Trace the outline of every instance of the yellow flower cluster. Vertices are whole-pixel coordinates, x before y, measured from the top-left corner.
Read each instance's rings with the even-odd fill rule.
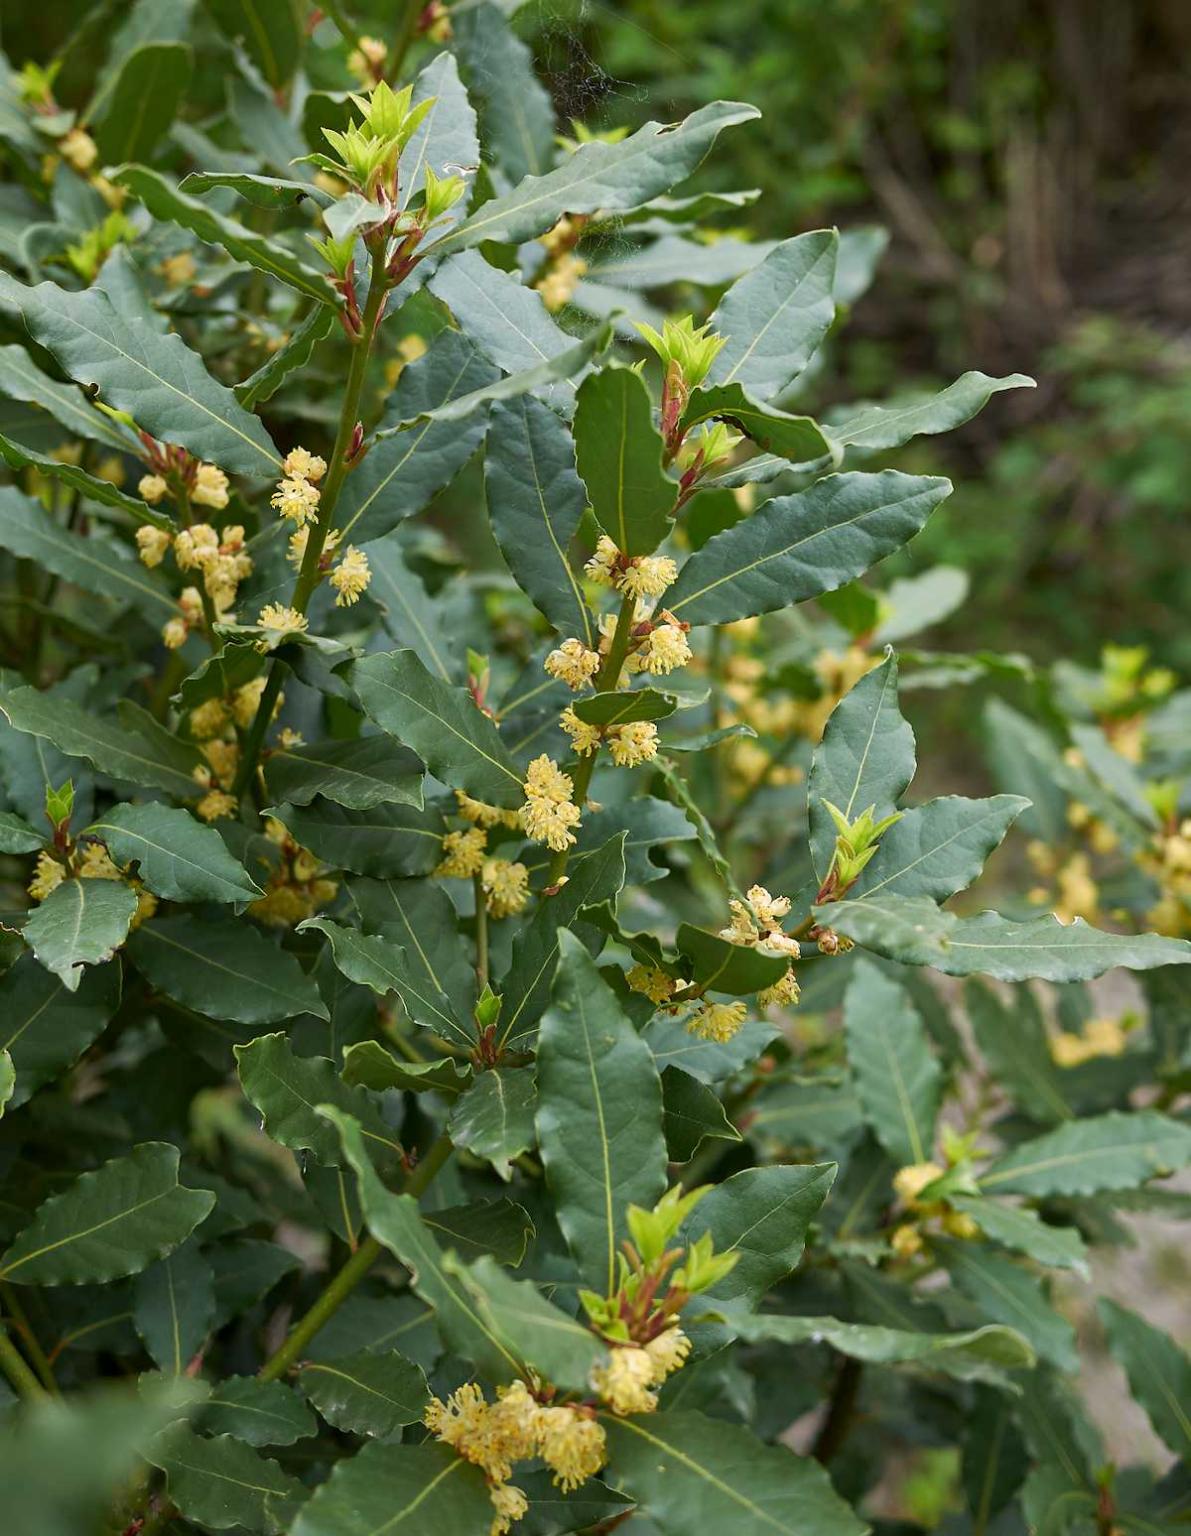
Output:
[[[529,764],[523,787],[526,797],[521,815],[526,834],[534,841],[543,842],[554,851],[562,852],[577,841],[573,829],[580,823],[581,809],[573,803],[573,782],[548,755],[542,754]]]
[[[495,1513],[489,1536],[503,1536],[528,1508],[524,1494],[509,1483],[515,1463],[539,1457],[551,1468],[555,1485],[568,1494],[601,1469],[607,1456],[604,1431],[590,1411],[571,1405],[542,1406],[520,1381],[499,1390],[495,1403],[486,1402],[482,1389],[474,1383],[465,1384],[444,1401],[432,1397],[423,1421],[436,1437],[486,1474]]]
[[[946,1170],[932,1160],[920,1164],[908,1165],[898,1170],[893,1179],[894,1191],[913,1219],[900,1224],[890,1236],[890,1246],[897,1257],[907,1259],[915,1256],[924,1249],[923,1223],[938,1218],[941,1229],[950,1236],[967,1242],[979,1237],[979,1227],[968,1213],[949,1209],[944,1200],[925,1201],[920,1198],[924,1190],[942,1176]]]
[[[586,756],[597,750],[601,740],[606,741],[614,765],[630,767],[651,760],[656,756],[658,748],[656,725],[651,722],[640,722],[602,727],[592,725],[578,718],[573,709],[568,707],[560,717],[560,725],[570,736],[577,755]]]
[[[686,1027],[688,1032],[700,1038],[723,1044],[730,1042],[740,1030],[747,1016],[747,1006],[742,1000],[736,1000],[730,1003],[704,1003],[687,1022]]]
[[[326,875],[325,868],[315,856],[296,842],[283,824],[270,817],[265,824],[266,836],[279,851],[278,865],[266,883],[264,896],[249,906],[248,911],[260,921],[274,927],[293,927],[333,901],[338,892],[338,883]]]
[[[1068,1067],[1077,1066],[1088,1060],[1100,1057],[1114,1057],[1123,1054],[1127,1045],[1127,1019],[1096,1018],[1087,1022],[1080,1033],[1061,1031],[1050,1039],[1051,1056],[1058,1066]]]
[[[149,524],[143,525],[136,531],[135,539],[140,559],[149,568],[160,566],[171,547],[178,571],[200,570],[204,589],[217,616],[226,616],[234,604],[239,584],[253,572],[253,562],[246,549],[244,527],[231,524],[218,533],[210,523],[195,523],[172,536],[168,531]],[[181,615],[167,622],[162,637],[167,647],[173,649],[184,643],[189,630],[203,622],[203,600],[196,588],[184,589],[180,599]],[[221,476],[221,472],[208,465],[199,465],[199,474],[206,470]],[[148,477],[140,483],[143,494],[147,480],[161,477]],[[224,476],[224,500],[226,504],[226,480]]]
[[[525,864],[498,858],[484,859],[480,874],[488,914],[497,919],[519,914],[527,905],[529,894],[529,875]]]
[[[600,535],[594,554],[585,564],[585,575],[596,584],[612,588],[638,599],[659,598],[677,577],[677,568],[672,558],[665,556],[624,556],[609,535]]]
[[[284,472],[271,499],[271,504],[280,515],[293,523],[300,529],[317,517],[320,495],[317,483],[327,471],[325,461],[302,448],[294,448],[287,456],[283,465]]]
[[[1027,856],[1036,871],[1044,878],[1053,882],[1053,891],[1043,884],[1030,890],[1028,899],[1039,905],[1048,905],[1061,922],[1068,923],[1079,917],[1095,922],[1099,908],[1099,887],[1093,875],[1090,857],[1085,852],[1076,852],[1063,861],[1040,840],[1032,840],[1027,846]]]
[[[341,607],[354,605],[369,585],[371,578],[369,562],[365,553],[354,546],[349,545],[331,572],[330,583],[336,592],[335,606]]]
[[[645,996],[658,1005],[666,1003],[682,983],[671,977],[664,971],[638,963],[631,967],[626,976],[626,981],[630,989]]]
[[[544,274],[536,280],[534,286],[541,296],[546,309],[552,312],[560,311],[570,301],[580,280],[588,269],[588,262],[573,252],[565,252],[551,260]]]
[[[442,858],[433,873],[439,877],[469,879],[481,873],[484,864],[487,847],[486,832],[478,826],[446,833],[442,845]]]
[[[729,926],[720,931],[720,937],[735,945],[753,947],[769,955],[786,956],[793,960],[799,958],[801,951],[797,940],[783,932],[781,924],[789,914],[791,903],[787,897],[774,897],[762,886],[754,885],[747,891],[747,905],[738,900],[729,901],[731,917]],[[793,1005],[798,1001],[800,990],[795,972],[791,966],[778,981],[758,994],[760,1005]]]
[[[657,1389],[674,1372],[682,1367],[690,1353],[690,1341],[679,1327],[671,1326],[642,1346],[634,1344],[613,1347],[607,1367],[597,1367],[592,1376],[592,1386],[614,1414],[621,1415],[652,1412],[657,1408]]]
[[[584,646],[580,640],[572,637],[566,639],[546,657],[544,668],[549,675],[563,682],[575,692],[590,686],[601,665],[601,658],[599,653]]]
[[[305,632],[308,627],[308,620],[305,615],[292,607],[276,603],[264,605],[259,614],[257,621],[260,628],[265,632],[258,644],[259,649],[266,652],[273,645],[288,635]]]
[[[185,479],[190,503],[218,511],[227,507],[229,499],[229,484],[226,474],[215,465],[200,462]],[[144,501],[151,505],[157,505],[170,491],[169,483],[163,476],[154,472],[142,477],[138,484],[138,493]]]
[[[665,675],[691,662],[692,656],[685,628],[676,622],[663,622],[652,627],[628,658],[629,671],[644,671],[654,675]]]
[[[1147,914],[1148,925],[1171,937],[1191,937],[1191,818],[1186,818],[1173,830],[1160,835],[1152,848],[1146,850],[1137,858],[1141,867],[1160,887],[1160,898]]]

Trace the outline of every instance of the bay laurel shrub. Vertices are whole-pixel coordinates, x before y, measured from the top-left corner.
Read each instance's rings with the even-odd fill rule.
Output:
[[[750,106],[717,101],[678,123],[562,136],[502,5],[406,6],[371,38],[338,6],[138,3],[111,28],[101,5],[49,67],[14,60],[3,76],[3,260],[0,757],[5,891],[0,1019],[0,1288],[6,1529],[27,1536],[232,1530],[314,1536],[599,1532],[853,1535],[927,1452],[941,1452],[949,1529],[1121,1533],[1175,1530],[1186,1481],[1158,1465],[1113,1468],[1076,1389],[1081,1340],[1053,1291],[1079,1295],[1097,1246],[1128,1242],[1131,1211],[1185,1212],[1164,1179],[1191,1159],[1179,1095],[1188,1086],[1189,696],[1136,652],[1041,675],[1023,657],[924,651],[917,636],[963,600],[961,572],[861,579],[941,512],[949,481],[884,466],[902,444],[952,428],[1025,379],[969,372],[939,392],[806,414],[817,362],[875,271],[879,234],[820,230],[761,246],[728,232],[755,194],[687,186],[722,132],[764,132]],[[996,795],[922,797],[905,691],[983,687]],[[1158,1438],[1185,1456],[1191,1366],[1137,1298],[1101,1307],[1102,1328]],[[1015,822],[1029,839],[997,911],[965,893]],[[1127,1013],[1085,984],[1116,966],[1143,974]]]

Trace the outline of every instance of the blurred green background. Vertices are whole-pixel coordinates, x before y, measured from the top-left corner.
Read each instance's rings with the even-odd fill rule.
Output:
[[[971,573],[972,595],[939,642],[1024,650],[1043,662],[1063,653],[1091,665],[1105,641],[1144,645],[1186,677],[1191,660],[1191,192],[1185,172],[1191,144],[1191,6],[1184,0],[733,0],[586,0],[573,6],[542,0],[518,10],[518,28],[531,43],[561,113],[602,126],[676,117],[719,95],[758,103],[764,120],[722,138],[708,172],[720,187],[763,187],[747,218],[756,237],[784,237],[815,226],[881,223],[892,239],[875,284],[856,306],[830,373],[815,381],[814,406],[947,382],[966,369],[1033,374],[1040,387],[1001,397],[968,428],[907,451],[903,466],[953,474],[958,493],[903,559],[910,570],[944,559]]]

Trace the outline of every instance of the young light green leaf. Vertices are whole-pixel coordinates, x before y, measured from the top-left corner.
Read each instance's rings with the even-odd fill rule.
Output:
[[[388,736],[378,735],[347,740],[329,740],[307,744],[275,747],[268,755],[264,767],[269,796],[278,801],[305,807],[318,795],[348,808],[365,810],[381,804],[397,803],[421,809],[423,769],[420,760],[409,750]]]
[[[678,1411],[624,1418],[604,1417],[611,1461],[603,1476],[610,1485],[632,1497],[639,1511],[669,1536],[705,1536],[709,1530],[731,1531],[734,1536],[863,1536],[866,1527],[834,1490],[825,1470],[813,1460],[798,1457],[783,1446],[767,1446],[742,1427],[693,1412]]]
[[[388,1436],[405,1425],[420,1421],[430,1396],[423,1370],[396,1351],[362,1352],[302,1365],[298,1378],[300,1389],[328,1423],[338,1430],[373,1436]]]
[[[565,930],[559,934],[559,963],[552,1004],[542,1019],[537,1041],[537,1133],[542,1161],[554,1199],[557,1217],[585,1284],[608,1296],[614,1291],[618,1248],[627,1231],[625,1211],[630,1203],[651,1209],[666,1187],[661,1085],[649,1048],[632,1025],[580,942]]]
[[[232,392],[210,376],[200,358],[175,334],[163,334],[141,318],[120,315],[105,294],[94,288],[71,293],[50,282],[29,288],[0,273],[0,296],[19,310],[32,337],[51,352],[69,375],[95,390],[108,407],[129,413],[138,425],[164,441],[178,444],[230,472],[272,477],[280,470],[279,456],[259,422],[239,405]]]
[[[177,605],[163,581],[116,542],[94,533],[85,539],[56,522],[42,506],[10,486],[0,488],[0,547],[88,591],[107,596],[135,608],[149,621],[161,625],[177,614]]]
[[[949,431],[975,416],[995,393],[1006,390],[1035,387],[1035,380],[1017,373],[998,379],[979,372],[967,372],[940,393],[901,400],[887,406],[869,405],[850,415],[835,420],[828,428],[833,440],[842,446],[874,451],[898,447],[917,436]]]
[[[429,281],[429,290],[452,312],[460,328],[490,362],[508,374],[527,369],[558,357],[572,347],[575,339],[560,328],[550,316],[538,291],[525,286],[517,277],[488,264],[477,250],[467,250],[448,258]],[[562,410],[574,400],[574,387],[568,379],[558,379],[541,392],[545,403]]]
[[[266,1024],[284,1021],[308,1012],[326,1020],[328,1012],[315,984],[303,971],[295,957],[267,938],[256,926],[229,918],[208,918],[185,914],[154,919],[137,929],[126,948],[132,961],[152,985],[170,999],[207,1016],[248,1024]]]
[[[1078,1370],[1078,1356],[1074,1331],[1070,1323],[1056,1311],[1040,1280],[1017,1263],[982,1244],[936,1238],[932,1243],[956,1287],[973,1302],[981,1315],[1017,1330],[1033,1346],[1041,1358],[1068,1372]]]
[[[1175,1340],[1142,1317],[1108,1298],[1102,1298],[1097,1305],[1107,1332],[1111,1350],[1128,1375],[1131,1390],[1148,1415],[1155,1430],[1175,1454],[1185,1462],[1191,1455],[1191,1361]]]
[[[349,1536],[362,1529],[383,1531],[385,1536],[423,1536],[429,1529],[444,1536],[488,1530],[493,1517],[488,1487],[482,1472],[446,1446],[429,1440],[421,1444],[370,1443],[355,1455],[338,1459],[327,1481],[321,1484],[297,1517],[289,1536]]]
[[[196,1434],[183,1422],[172,1424],[153,1439],[145,1449],[145,1459],[165,1473],[169,1498],[188,1519],[217,1530],[235,1528],[271,1536],[288,1530],[309,1494],[306,1486],[238,1439],[223,1434],[209,1438]]]
[[[665,601],[679,619],[697,625],[728,622],[785,607],[840,587],[910,540],[922,527],[933,509],[951,492],[950,482],[941,478],[905,475],[891,470],[875,474],[829,475],[802,492],[767,502],[758,512],[713,537],[686,562]]]
[[[669,1160],[682,1164],[689,1161],[705,1140],[741,1141],[741,1134],[728,1118],[719,1096],[696,1078],[674,1066],[669,1066],[661,1074],[663,1101],[663,1127]]]
[[[533,1147],[535,1142],[534,1119],[536,1100],[534,1076],[530,1068],[495,1068],[478,1074],[472,1084],[454,1103],[448,1128],[454,1144],[475,1156],[491,1162],[503,1179],[511,1178],[513,1160]]]
[[[191,1239],[139,1274],[134,1289],[134,1325],[152,1359],[162,1371],[182,1376],[205,1340],[216,1312],[212,1268],[195,1240]]]
[[[192,1417],[192,1426],[205,1434],[216,1436],[227,1435],[255,1446],[288,1445],[315,1434],[318,1427],[313,1415],[292,1387],[278,1381],[262,1381],[254,1377],[230,1376],[216,1383],[210,1396]]]
[[[488,241],[516,244],[532,238],[550,228],[564,213],[625,212],[668,190],[697,167],[722,129],[754,119],[759,115],[753,106],[719,101],[702,108],[678,124],[666,125],[650,122],[616,145],[599,142],[583,145],[558,168],[541,176],[527,176],[509,193],[492,199],[430,249],[440,256]]]
[[[779,243],[762,263],[737,281],[723,297],[710,320],[712,330],[728,339],[711,367],[709,379],[717,385],[737,381],[761,401],[780,395],[808,365],[834,318],[833,286],[839,238],[836,230],[816,230]]]
[[[0,979],[0,1048],[9,1054],[17,1074],[10,1107],[21,1105],[41,1086],[72,1065],[103,1031],[120,1002],[120,968],[118,964],[85,970],[77,988],[70,991],[61,978],[44,969],[31,954],[24,954]]]
[[[521,777],[492,720],[482,712],[464,689],[450,687],[429,673],[413,650],[401,650],[364,657],[347,668],[347,677],[367,715],[383,730],[412,747],[436,778],[485,802],[508,807],[519,806],[524,798]]]
[[[173,1145],[148,1141],[92,1172],[82,1174],[62,1192],[43,1203],[0,1260],[0,1278],[17,1284],[48,1285],[103,1283],[138,1272],[175,1249],[212,1210],[216,1198],[209,1191],[188,1189],[178,1184],[179,1153]]]
[[[883,972],[862,959],[854,967],[845,998],[845,1025],[849,1064],[865,1116],[881,1145],[899,1165],[921,1164],[932,1157],[937,1116],[942,1092],[942,1071],[932,1051],[922,1020],[903,990]]]
[[[60,979],[68,991],[77,991],[85,966],[102,964],[110,959],[126,938],[139,901],[135,891],[123,882],[103,879],[68,879],[59,884],[41,904],[32,910],[21,933],[40,964]]]
[[[1116,966],[1140,971],[1166,965],[1191,963],[1191,942],[1151,934],[1129,935],[1099,931],[1077,918],[1067,925],[1050,915],[1018,923],[991,911],[963,919],[925,899],[891,897],[884,901],[861,898],[815,908],[817,918],[869,949],[906,964],[931,966],[949,975],[965,976],[978,973],[1009,981],[1037,978],[1058,982],[1088,980]]]
[[[103,841],[114,861],[122,867],[137,864],[136,875],[150,891],[167,900],[230,902],[240,907],[263,894],[240,863],[232,857],[218,831],[199,822],[187,812],[157,803],[125,804],[116,805],[85,830]]]
[[[114,85],[104,99],[102,115],[95,134],[101,155],[107,163],[151,158],[160,142],[165,139],[189,84],[193,61],[192,48],[180,42],[153,41],[135,49],[122,60]]]
[[[576,470],[575,444],[566,426],[553,410],[528,394],[515,401],[494,406],[489,421],[484,467],[488,514],[494,536],[517,583],[564,637],[574,636],[593,649],[596,642],[594,621],[568,553],[587,504],[587,492]]]
[[[264,237],[188,195],[163,176],[144,165],[124,164],[111,171],[111,179],[131,193],[158,221],[177,224],[195,234],[202,242],[222,248],[236,261],[246,264],[319,304],[334,307],[338,298],[323,274],[294,255],[285,245]]]
[[[574,422],[574,440],[577,466],[597,521],[622,554],[651,555],[668,533],[678,488],[662,469],[662,440],[654,424],[652,405],[647,387],[636,370],[612,366],[589,375],[579,389]]]
[[[906,1365],[929,1371],[938,1371],[959,1380],[988,1381],[1007,1386],[1006,1370],[1032,1367],[1035,1361],[1034,1351],[1027,1339],[1010,1327],[993,1324],[958,1333],[940,1334],[845,1322],[831,1317],[797,1316],[763,1313],[739,1320],[736,1325],[739,1337],[751,1342],[771,1341],[784,1344],[825,1343],[849,1358],[873,1364]]]
[[[467,419],[437,420],[433,415],[460,398],[471,398],[499,380],[500,375],[464,334],[448,329],[437,336],[426,355],[404,368],[389,399],[373,445],[345,482],[335,516],[342,543],[366,544],[382,538],[408,517],[420,512],[459,472],[481,442],[486,427],[483,411],[465,412]]]
[[[353,1117],[371,1152],[382,1163],[391,1164],[400,1159],[401,1149],[396,1132],[387,1125],[365,1088],[346,1086],[328,1058],[296,1056],[284,1034],[272,1033],[235,1048],[238,1073],[245,1097],[260,1112],[266,1133],[274,1141],[295,1151],[309,1151],[323,1165],[340,1166],[342,1161],[339,1138],[333,1127],[315,1109],[331,1104]]]
[[[1151,1177],[1169,1174],[1191,1163],[1191,1128],[1152,1109],[1126,1113],[1116,1111],[1067,1123],[1043,1136],[1020,1144],[994,1162],[978,1180],[983,1193],[1041,1196],[1086,1195],[1102,1191],[1135,1188]]]
[[[940,902],[968,887],[979,876],[990,853],[1000,845],[1013,822],[1031,803],[1018,795],[999,795],[982,800],[959,796],[944,796],[903,812],[900,820],[883,833],[878,851],[849,892],[849,896],[925,896]]]

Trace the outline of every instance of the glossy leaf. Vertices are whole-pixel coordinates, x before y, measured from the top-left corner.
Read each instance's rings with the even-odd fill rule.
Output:
[[[878,851],[849,892],[849,897],[888,895],[928,897],[941,902],[972,884],[979,876],[990,853],[998,847],[1015,820],[1029,807],[1029,801],[1014,795],[998,795],[983,800],[957,796],[941,797],[904,811],[900,820],[883,833]]]
[[[41,476],[61,483],[85,498],[118,509],[127,515],[146,522],[153,516],[143,502],[121,490],[111,482],[89,472],[80,466],[66,462],[27,446],[10,437],[0,434],[0,455],[11,470],[34,469]],[[37,508],[41,521],[60,535],[60,542],[67,543],[69,536],[55,526],[43,509]],[[26,530],[26,539],[36,539],[36,530]],[[5,499],[11,507],[14,493],[7,493]],[[6,508],[4,526],[9,521],[9,514]],[[79,539],[69,539],[70,543],[81,543]]]
[[[280,746],[271,751],[265,763],[266,784],[272,799],[305,807],[318,795],[351,809],[367,810],[377,805],[395,803],[421,809],[423,769],[420,760],[405,747],[387,736],[377,735],[348,740],[329,740],[308,744]]]
[[[429,1391],[423,1371],[394,1350],[374,1353],[366,1352],[303,1364],[298,1377],[300,1389],[328,1423],[340,1430],[373,1436],[388,1436],[404,1425],[419,1422],[427,1406]]]
[[[751,439],[762,451],[774,454],[791,465],[809,464],[829,459],[833,453],[833,443],[810,417],[793,415],[754,400],[739,381],[721,384],[706,384],[692,392],[681,420],[682,430],[687,431],[701,423],[713,419],[722,420]]]
[[[716,385],[737,381],[761,401],[780,395],[806,367],[834,318],[833,286],[839,237],[835,230],[820,230],[797,236],[776,246],[755,269],[738,280],[726,293],[710,319],[712,330],[728,339],[711,367],[710,378]]]
[[[184,1188],[178,1182],[179,1155],[175,1146],[148,1141],[90,1173],[82,1174],[62,1192],[45,1201],[0,1260],[0,1279],[23,1285],[54,1285],[105,1282],[138,1272],[182,1243],[211,1210],[216,1199],[209,1191]]]
[[[881,1145],[900,1166],[930,1161],[934,1146],[935,1123],[942,1092],[942,1074],[920,1017],[907,995],[896,983],[870,963],[860,960],[854,967],[845,998],[845,1025],[849,1064],[865,1116]]]
[[[873,1364],[908,1365],[930,1371],[937,1371],[960,1380],[982,1380],[1005,1384],[1007,1370],[1032,1367],[1035,1353],[1025,1338],[1008,1326],[990,1325],[958,1333],[936,1334],[845,1322],[832,1317],[794,1316],[764,1313],[738,1321],[739,1337],[752,1341],[771,1341],[782,1344],[825,1343],[849,1358]]]
[[[931,511],[950,493],[950,481],[885,471],[878,474],[829,475],[801,493],[774,499],[740,523],[714,536],[687,561],[666,597],[667,607],[680,619],[693,625],[728,622],[783,608],[842,586],[910,540],[922,527]]]
[[[121,423],[113,420],[91,403],[86,394],[75,384],[54,379],[35,364],[22,346],[0,346],[0,392],[9,398],[35,405],[52,417],[73,437],[87,439],[113,452],[126,453],[134,450],[134,440]]]
[[[112,172],[112,181],[126,189],[155,219],[180,225],[208,244],[223,248],[236,262],[243,262],[319,304],[335,305],[336,295],[323,274],[294,255],[286,246],[256,233],[227,216],[214,211],[209,204],[187,195],[163,176],[144,165],[121,165]]]
[[[361,925],[366,932],[393,939],[402,949],[406,964],[420,993],[442,994],[449,1000],[454,1017],[465,1027],[473,1016],[477,993],[475,970],[461,945],[454,908],[443,886],[428,880],[385,880],[352,879],[349,886],[351,898],[360,915]]]
[[[399,1160],[401,1149],[395,1132],[385,1122],[365,1089],[345,1085],[327,1058],[296,1056],[283,1033],[259,1036],[248,1044],[235,1047],[238,1074],[245,1097],[259,1112],[269,1139],[295,1151],[309,1151],[323,1164],[336,1166],[341,1163],[340,1141],[333,1127],[316,1110],[330,1104],[353,1117],[373,1157],[384,1163]]]
[[[1088,980],[1118,965],[1134,970],[1191,962],[1191,942],[1151,934],[1131,935],[1099,931],[1077,918],[1067,925],[1050,915],[1018,923],[991,911],[963,919],[924,898],[889,898],[885,900],[860,898],[814,909],[821,920],[877,953],[910,965],[929,965],[949,975],[965,976],[977,973],[1008,981],[1038,978],[1056,982]]]
[[[629,1418],[604,1418],[611,1459],[604,1475],[609,1484],[633,1498],[639,1510],[669,1536],[703,1536],[711,1528],[739,1536],[862,1536],[865,1526],[835,1492],[825,1470],[812,1460],[798,1457],[784,1447],[764,1445],[741,1427],[691,1412],[662,1412]]]
[[[547,230],[564,214],[589,213],[599,209],[607,213],[627,211],[666,191],[695,170],[722,129],[749,121],[758,115],[755,108],[736,103],[720,102],[703,107],[675,126],[650,122],[618,144],[590,143],[569,156],[560,167],[541,176],[528,176],[508,194],[491,199],[432,248],[439,255],[476,246],[485,240],[517,244]]]
[[[119,74],[106,98],[96,136],[100,152],[107,163],[151,157],[161,139],[166,135],[190,80],[193,58],[191,49],[182,43],[150,41],[121,60]]]
[[[165,1473],[169,1497],[187,1518],[217,1530],[237,1528],[267,1536],[289,1530],[309,1491],[279,1466],[239,1440],[226,1435],[208,1438],[196,1434],[183,1423],[176,1423],[157,1435],[145,1450],[146,1458]]]
[[[100,1035],[115,1012],[120,999],[120,967],[116,964],[85,970],[77,988],[71,991],[61,978],[44,969],[31,954],[22,955],[0,980],[0,1048],[10,1056],[17,1076],[9,1107],[15,1108],[73,1064]]]
[[[1150,1109],[1130,1113],[1116,1112],[1069,1122],[1041,1137],[1019,1144],[992,1164],[978,1179],[982,1192],[1039,1196],[1095,1194],[1100,1191],[1135,1188],[1151,1177],[1176,1171],[1191,1162],[1191,1128]]]
[[[595,644],[595,623],[568,553],[587,504],[587,491],[576,470],[574,442],[566,426],[552,409],[528,394],[515,401],[494,406],[489,422],[484,468],[488,514],[494,536],[517,583],[564,637],[575,636],[592,648]]]
[[[60,979],[69,992],[78,990],[85,966],[100,965],[109,960],[126,938],[139,901],[134,890],[122,882],[103,879],[68,879],[59,884],[28,918],[21,933],[40,964]]]
[[[51,352],[67,373],[95,391],[108,407],[129,413],[139,425],[164,441],[178,444],[230,472],[273,477],[279,472],[279,457],[259,422],[239,405],[232,392],[210,376],[200,358],[176,335],[162,333],[141,318],[120,314],[106,296],[95,288],[71,294],[51,283],[28,288],[0,274],[0,296],[19,310],[32,337]]]
[[[413,651],[405,650],[371,655],[351,664],[347,674],[365,712],[380,728],[413,748],[435,776],[479,799],[502,806],[519,806],[524,798],[520,777],[493,721],[480,710],[465,690],[449,687],[429,673]]]
[[[968,372],[938,394],[899,401],[887,406],[870,405],[830,426],[829,430],[834,440],[842,446],[874,451],[899,447],[915,436],[949,431],[975,416],[994,394],[1005,390],[1034,387],[1034,380],[1018,373],[997,379],[978,372]]]
[[[206,1337],[215,1314],[215,1292],[210,1264],[192,1238],[170,1254],[140,1273],[134,1289],[134,1324],[149,1354],[161,1370],[178,1375],[184,1373]]]
[[[683,923],[679,925],[676,940],[678,949],[689,964],[692,979],[706,991],[731,995],[748,995],[776,983],[789,970],[789,956],[770,954],[759,948],[737,945],[715,933]]]
[[[390,534],[372,543],[367,551],[373,575],[369,590],[370,599],[380,608],[382,624],[397,644],[414,650],[429,672],[449,683],[456,680],[463,658],[455,652],[444,628],[441,605],[431,597],[421,579],[406,563],[399,534]]]
[[[286,1446],[316,1433],[317,1425],[313,1415],[291,1386],[275,1381],[265,1382],[253,1377],[229,1376],[216,1383],[211,1394],[192,1419],[193,1426],[208,1435],[227,1435],[255,1446]]]
[[[400,805],[381,805],[360,811],[348,809],[317,796],[308,807],[272,807],[269,812],[289,828],[297,841],[329,865],[360,874],[377,877],[410,876],[428,873],[440,861],[445,827],[441,813],[430,805],[420,811]]]
[[[460,1044],[470,1046],[474,1044],[474,1029],[469,1018],[458,1018],[449,998],[429,980],[424,967],[390,936],[366,934],[324,918],[312,918],[303,923],[304,930],[315,929],[325,934],[330,941],[336,966],[352,981],[369,987],[382,997],[393,991],[400,997],[414,1022]]]
[[[262,6],[251,0],[203,0],[220,28],[231,40],[243,46],[269,85],[276,90],[286,86],[293,76],[299,60],[303,38],[301,11],[295,0],[277,0]]]
[[[263,894],[240,863],[232,857],[218,832],[196,820],[189,813],[156,803],[116,805],[86,830],[103,841],[115,862],[124,868],[135,863],[137,876],[150,891],[167,900],[229,902],[241,907]]]
[[[741,1141],[741,1134],[729,1120],[719,1096],[696,1078],[671,1065],[661,1075],[663,1102],[663,1126],[669,1160],[680,1163],[689,1161],[705,1140]]]
[[[577,466],[598,524],[624,555],[651,555],[668,533],[678,488],[662,470],[662,440],[653,422],[653,409],[648,389],[639,374],[628,368],[608,367],[590,375],[579,388],[573,428]]]
[[[361,1529],[381,1529],[389,1536],[421,1536],[430,1529],[443,1535],[486,1531],[492,1522],[492,1507],[483,1473],[446,1446],[429,1441],[418,1445],[373,1442],[354,1455],[337,1461],[328,1480],[317,1489],[292,1526],[290,1536],[352,1536]]]
[[[625,1212],[630,1203],[650,1209],[664,1191],[666,1152],[663,1134],[661,1085],[649,1051],[579,941],[563,931],[552,1005],[541,1021],[537,1049],[538,1108],[536,1118],[539,1148],[561,1227],[585,1284],[608,1296],[614,1291],[618,1246],[626,1233]]]
[[[257,927],[228,918],[213,919],[184,914],[153,919],[136,930],[128,946],[129,956],[153,986],[173,1000],[206,1015],[247,1024],[270,1024],[308,1013],[324,1019],[328,1013],[314,982],[303,973],[296,958],[268,940]]]
[[[496,1068],[478,1074],[471,1086],[460,1096],[453,1107],[449,1127],[454,1144],[475,1156],[491,1162],[504,1179],[511,1177],[511,1162],[520,1155],[532,1149],[535,1143],[534,1118],[537,1099],[533,1072],[528,1068]]]

